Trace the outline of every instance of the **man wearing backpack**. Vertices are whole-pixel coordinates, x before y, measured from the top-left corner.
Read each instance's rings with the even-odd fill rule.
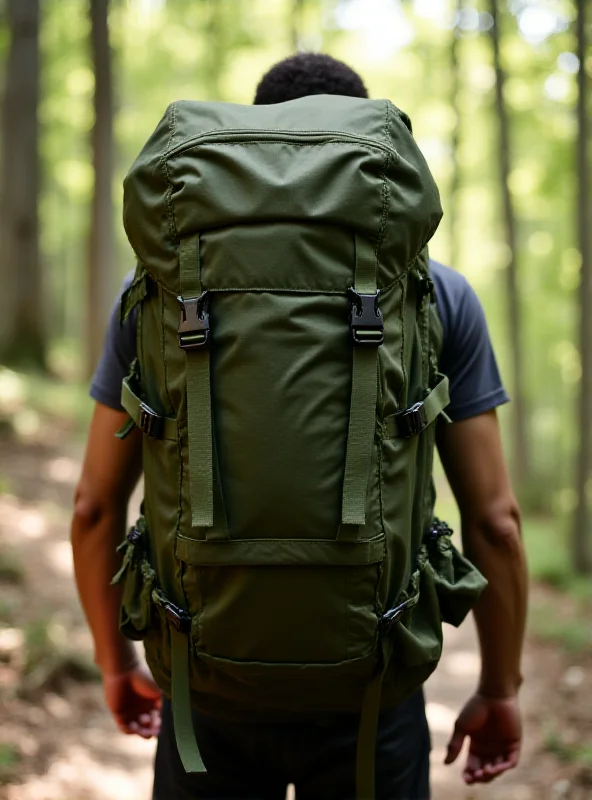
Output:
[[[506,401],[480,304],[464,278],[432,261],[428,269],[424,247],[439,218],[437,195],[409,132],[409,120],[390,106],[345,100],[368,97],[359,75],[328,56],[304,54],[280,62],[260,81],[255,106],[305,98],[283,125],[284,107],[248,111],[247,107],[174,105],[129,175],[126,191],[126,226],[137,254],[148,243],[155,266],[126,279],[121,303],[112,314],[103,355],[90,389],[96,404],[71,527],[78,590],[93,634],[109,707],[121,730],[148,738],[160,732],[155,767],[154,799],[283,797],[287,782],[295,783],[298,798],[344,798],[357,797],[422,800],[429,797],[429,735],[420,685],[437,663],[441,645],[440,618],[458,625],[485,584],[451,544],[446,524],[431,520],[430,445],[434,438],[460,510],[464,553],[489,582],[474,609],[481,650],[481,680],[456,721],[445,762],[454,762],[467,736],[471,745],[463,775],[468,784],[488,782],[517,764],[522,739],[518,702],[527,581],[517,508],[503,458],[495,408]],[[346,408],[342,504],[337,539],[316,534],[339,472],[323,459],[343,427],[342,406]],[[377,197],[377,237],[407,269],[391,280],[366,244],[364,215]],[[147,513],[124,537],[128,502],[145,460]],[[144,638],[151,670],[172,700],[165,699],[120,629],[130,638]],[[191,225],[195,213],[204,232],[183,234],[169,257],[167,227]],[[180,305],[178,352],[166,336],[175,303]],[[169,287],[169,264],[181,264],[181,297]],[[294,210],[299,201],[312,219],[319,197],[316,225],[303,226]],[[390,385],[417,388],[416,392],[389,402]],[[376,407],[382,408],[379,452],[374,448]],[[159,191],[165,199],[152,228],[143,215],[154,213]],[[401,186],[401,223],[389,222]],[[271,502],[270,519],[282,519],[283,539],[260,505]],[[248,206],[257,225],[241,225],[240,209]],[[327,215],[324,188],[330,182],[335,211]],[[356,226],[354,243],[332,220]],[[350,304],[350,338],[344,338],[341,319]],[[391,525],[415,531],[406,545]],[[188,136],[187,114],[205,129]],[[270,182],[277,182],[275,207],[266,202]],[[148,162],[161,135],[165,150]],[[345,270],[353,252],[356,264],[352,279]],[[228,430],[242,446],[228,450]],[[387,382],[376,388],[376,364]],[[289,222],[281,217],[283,204],[291,204]],[[386,545],[399,557],[383,561]],[[445,406],[450,423],[437,422]],[[181,477],[170,476],[176,458]],[[255,474],[258,490],[245,488]],[[200,709],[188,717],[190,701]]]

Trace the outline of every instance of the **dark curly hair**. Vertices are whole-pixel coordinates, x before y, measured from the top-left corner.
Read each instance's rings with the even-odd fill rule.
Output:
[[[256,90],[254,104],[259,105],[279,103],[315,94],[328,94],[367,98],[368,92],[360,76],[346,64],[325,54],[307,53],[300,53],[276,63],[262,78]]]

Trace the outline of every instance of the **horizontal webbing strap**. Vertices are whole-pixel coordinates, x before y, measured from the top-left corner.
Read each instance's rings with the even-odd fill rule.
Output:
[[[384,422],[387,438],[394,438],[398,437],[405,438],[419,434],[435,421],[449,403],[449,383],[447,377],[442,376],[440,380],[424,400],[407,409],[387,417]]]
[[[122,383],[121,404],[135,424],[143,433],[154,438],[177,441],[178,435],[177,423],[176,419],[161,416],[154,411],[136,395],[131,387],[129,379],[125,378]]]

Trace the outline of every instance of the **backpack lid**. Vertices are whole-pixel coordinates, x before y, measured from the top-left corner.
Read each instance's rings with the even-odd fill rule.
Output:
[[[341,225],[372,240],[380,261],[389,262],[388,276],[405,271],[434,233],[442,214],[437,187],[412,135],[408,118],[387,100],[370,100],[330,95],[315,95],[279,104],[258,106],[182,101],[172,104],[134,163],[124,183],[124,228],[139,260],[173,291],[179,292],[178,241],[197,232],[248,223],[310,221]]]

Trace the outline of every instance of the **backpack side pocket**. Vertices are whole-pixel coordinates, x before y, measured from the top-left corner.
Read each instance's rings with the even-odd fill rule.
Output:
[[[435,518],[431,529],[426,538],[426,544],[429,564],[433,573],[442,621],[458,627],[473,607],[487,584],[486,580],[476,567],[460,553],[451,540],[452,530],[444,523]]]
[[[142,640],[151,626],[153,609],[152,594],[156,581],[156,573],[149,562],[143,539],[146,534],[145,522],[141,517],[136,526],[132,527],[118,550],[123,550],[124,554],[121,567],[112,580],[112,584],[117,584],[123,581],[123,590],[119,625],[121,633],[131,640]]]

